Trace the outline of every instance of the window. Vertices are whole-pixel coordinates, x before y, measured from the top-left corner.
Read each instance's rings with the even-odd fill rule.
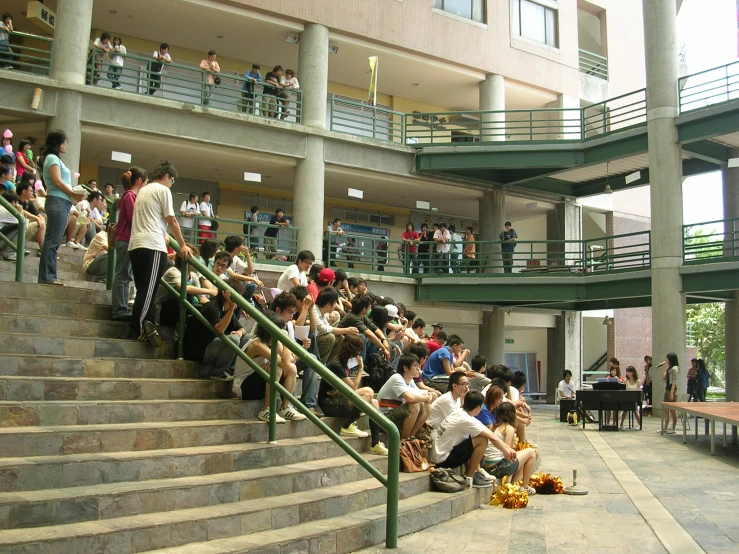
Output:
[[[550,0],[512,0],[512,24],[514,33],[524,38],[541,43],[554,48],[558,48],[558,16],[557,3]]]
[[[485,15],[484,10],[485,0],[433,0],[433,7],[446,12],[481,23],[485,23]]]

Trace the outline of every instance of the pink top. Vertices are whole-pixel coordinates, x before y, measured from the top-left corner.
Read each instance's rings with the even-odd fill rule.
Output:
[[[16,173],[19,181],[22,175],[28,170],[20,164],[21,158],[25,164],[29,166],[31,165],[28,159],[21,151],[16,153]]]
[[[115,241],[130,242],[132,218],[134,206],[136,198],[136,193],[130,190],[123,193],[118,203],[118,219],[115,231]]]

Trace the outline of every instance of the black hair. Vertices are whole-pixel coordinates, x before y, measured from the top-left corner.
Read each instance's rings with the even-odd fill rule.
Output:
[[[265,327],[257,324],[254,334],[260,341],[266,344],[270,344],[272,339],[271,331]],[[263,315],[269,319],[269,321],[281,329],[285,328],[285,321],[283,317],[271,310],[264,310]]]
[[[514,373],[511,384],[514,388],[518,389],[526,384],[527,380],[527,376],[524,372],[519,370]]]
[[[25,190],[29,188],[33,190],[34,185],[33,181],[25,180],[21,179],[21,180],[16,186],[16,193],[19,197]],[[0,168],[0,174],[2,171]]]
[[[228,263],[228,267],[230,267],[232,263],[232,257],[228,252],[224,251],[220,251],[215,254],[214,259],[214,263],[222,259],[227,259]],[[201,248],[201,257],[202,255],[202,246]]]
[[[458,385],[462,377],[466,377],[465,373],[461,371],[453,371],[451,375],[449,376],[447,393],[453,391],[453,385]]]
[[[360,335],[344,335],[339,348],[338,359],[342,367],[346,368],[349,359],[353,358],[359,355],[364,347],[364,343]]]
[[[436,334],[436,340],[438,344],[440,344],[444,345],[447,341],[447,336],[446,332],[442,331],[441,331]]]
[[[450,347],[451,346],[461,345],[464,343],[463,342],[462,338],[455,334],[453,334],[447,338],[446,346]]]
[[[359,283],[359,280],[355,277],[350,277],[347,279],[347,283],[349,287],[358,287]]]
[[[251,213],[257,212],[259,209],[259,207],[257,205],[255,205],[250,208]]]
[[[165,49],[169,50],[169,45],[166,43],[162,43],[160,46],[160,51]]]
[[[254,65],[253,63],[252,66],[251,65],[252,69],[260,70],[261,68],[259,64],[254,63]]]
[[[507,383],[505,384],[511,383],[511,385],[514,377],[514,373],[509,369],[505,370],[501,376],[501,378]]]
[[[209,51],[208,52],[208,57],[215,55],[216,55],[216,51],[215,50],[211,50]]]
[[[410,327],[414,330],[418,328],[424,328],[424,330],[426,326],[426,322],[422,319],[420,318],[416,318],[413,322],[412,327]]]
[[[14,163],[12,157],[6,154],[1,156],[0,157],[0,163],[4,165],[10,164]]]
[[[295,73],[292,69],[288,69],[285,71],[286,75],[294,76],[295,74]]]
[[[18,151],[22,152],[25,145],[31,146],[31,145],[30,141],[26,140],[21,140],[18,147]]]
[[[517,418],[515,406],[509,402],[503,402],[495,409],[496,419],[496,425],[498,424],[497,422],[507,424],[515,428]]]
[[[413,343],[406,348],[403,353],[406,354],[414,354],[420,359],[418,360],[428,357],[428,349],[425,344],[419,343]]]
[[[408,322],[412,322],[416,320],[417,315],[414,311],[408,310],[406,310],[404,314],[405,317]]]
[[[87,200],[88,202],[92,202],[98,198],[102,198],[102,194],[98,191],[93,191],[88,194]]]
[[[499,387],[503,390],[505,395],[507,396],[508,388],[507,382],[502,378],[500,377],[494,377],[491,382],[491,386]]]
[[[406,225],[406,230],[409,225],[411,227],[411,231],[415,231],[415,227],[413,222],[411,221],[409,221]]]
[[[103,41],[107,39],[108,40],[112,39],[110,33],[106,32],[103,32],[100,37],[100,40]]]
[[[474,356],[470,362],[470,366],[472,370],[479,373],[486,366],[487,362],[486,357],[478,353]]]
[[[563,371],[563,379],[567,377],[568,376],[572,377],[572,372],[569,370],[567,369]]]
[[[137,166],[131,166],[127,171],[121,175],[121,183],[126,191],[130,190],[133,186],[137,180],[145,181],[148,180],[148,172],[144,169]]]
[[[335,269],[335,281],[333,282],[341,282],[346,281],[348,277],[346,272],[342,269]]]
[[[284,214],[285,213],[283,209],[281,208],[277,208],[275,211],[275,215],[281,212]]]
[[[442,222],[444,221],[440,222],[439,227],[442,228],[447,228],[447,226],[446,222]]]
[[[283,311],[288,308],[293,307],[297,310],[298,303],[297,298],[293,294],[289,292],[284,291],[272,300],[270,308],[276,312],[277,308]]]
[[[63,130],[52,130],[47,134],[44,145],[41,149],[42,160],[41,165],[42,167],[46,156],[53,154],[53,155],[60,156],[60,146],[68,140],[68,136]],[[4,160],[2,163],[6,163]]]
[[[201,197],[210,196],[210,193],[207,191],[205,191],[201,193]]]
[[[374,306],[369,316],[371,321],[379,328],[383,330],[389,321],[391,321],[391,318],[386,308],[382,306]]]
[[[200,254],[201,258],[207,262],[213,257],[218,250],[218,242],[212,239],[208,239],[201,244],[200,249]]]
[[[351,304],[351,312],[356,315],[360,313],[365,309],[371,307],[371,300],[369,296],[365,295],[357,295],[352,299]]]
[[[379,299],[378,303],[380,306],[395,305],[396,305],[396,303],[391,297],[387,296]]]
[[[465,396],[462,408],[468,413],[473,411],[482,406],[484,398],[481,392],[477,391],[469,391]]]
[[[0,166],[0,175],[6,175],[10,173],[10,168],[6,167],[3,165],[4,166]]]
[[[304,250],[299,252],[297,257],[297,261],[302,261],[309,260],[312,262],[316,261],[315,260],[315,255],[309,250]]]
[[[397,366],[397,373],[403,374],[406,366],[409,370],[414,363],[420,364],[420,359],[416,355],[408,353],[410,354],[404,354],[399,358]]]
[[[668,361],[670,365],[670,367],[677,366],[679,365],[678,358],[677,354],[670,352],[671,353],[667,353],[666,358]]]
[[[276,67],[275,65],[272,71],[274,73],[279,72],[277,71],[282,71],[283,69],[281,65],[277,65]]]
[[[322,265],[318,263],[314,263],[308,272],[308,277],[312,282],[316,282],[320,279],[318,279],[318,275],[322,269],[324,269],[323,265]]]
[[[227,252],[231,253],[236,249],[241,247],[244,243],[243,237],[231,235],[224,239],[224,247]]]
[[[188,198],[190,201],[199,196],[198,194],[194,192],[190,192]]]
[[[154,170],[151,175],[151,180],[158,180],[162,178],[166,175],[175,180],[178,176],[177,170],[173,164],[167,160],[165,160],[158,164]]]
[[[333,220],[334,225],[336,223],[340,223],[341,221],[342,220],[338,217]]]
[[[6,12],[2,16],[2,21],[3,21],[10,18],[11,19],[12,19],[12,15],[11,14]]]
[[[318,308],[323,307],[327,305],[332,305],[338,301],[339,295],[337,291],[332,287],[326,287],[320,291],[318,295],[315,303]]]
[[[504,224],[504,226],[511,226],[511,222],[510,221],[506,221]]]
[[[290,289],[290,293],[294,295],[299,302],[300,302],[308,296],[309,292],[306,287],[301,285],[297,285]]]

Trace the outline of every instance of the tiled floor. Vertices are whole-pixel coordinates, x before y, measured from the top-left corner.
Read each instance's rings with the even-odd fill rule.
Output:
[[[701,435],[697,442],[688,433],[688,444],[682,445],[682,435],[659,436],[659,419],[646,417],[644,431],[598,433],[594,426],[573,428],[555,420],[552,406],[535,406],[535,420],[530,429],[530,440],[538,443],[542,456],[541,471],[561,476],[566,485],[571,483],[573,469],[578,469],[578,483],[588,488],[588,496],[532,496],[526,509],[510,510],[488,506],[443,524],[400,539],[398,554],[447,554],[451,552],[524,554],[531,553],[662,553],[739,552],[739,447],[730,444],[727,451],[717,441],[717,456],[711,457],[708,438]],[[382,549],[370,548],[361,554],[369,554]]]

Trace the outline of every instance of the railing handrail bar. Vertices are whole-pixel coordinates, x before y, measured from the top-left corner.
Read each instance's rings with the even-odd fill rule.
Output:
[[[578,48],[578,52],[581,54],[585,54],[596,58],[600,60],[607,61],[608,58],[599,54],[580,48]]]
[[[717,220],[696,223],[690,224],[683,224],[684,229],[691,227],[701,226],[718,223],[723,223],[729,221],[739,221],[739,217],[734,217],[730,218],[725,218]]]
[[[682,81],[687,80],[692,77],[693,77],[713,71],[716,71],[721,69],[730,67],[730,66],[739,64],[739,61],[735,61],[729,63],[718,66],[704,70],[688,75],[679,78],[678,83]]]
[[[9,36],[18,36],[30,38],[40,40],[46,42],[53,42],[54,39],[51,37],[46,37],[39,35],[34,34],[20,31],[12,31]],[[10,45],[13,46],[18,46],[16,45]]]
[[[248,224],[250,225],[271,228],[276,228],[294,230],[299,231],[299,227],[291,226],[287,227],[261,222],[253,222],[245,220],[230,219],[226,218],[204,216],[201,214],[193,217],[194,223],[200,220],[217,221],[223,223]],[[184,217],[178,209],[175,214],[178,219]]]
[[[24,215],[9,202],[0,194],[0,205],[4,207],[10,214],[14,216],[18,223],[18,228],[17,232],[15,249],[16,253],[16,263],[15,282],[23,282],[23,276],[25,252],[25,238],[26,234],[25,219]],[[12,246],[12,242],[5,237],[8,243]]]
[[[232,301],[253,319],[259,325],[270,333],[272,341],[276,340],[291,351],[300,360],[312,369],[363,413],[388,434],[388,477],[376,475],[377,470],[341,437],[333,431],[278,382],[272,383],[269,375],[257,364],[249,364],[264,379],[269,382],[272,391],[277,391],[286,398],[313,423],[317,426],[387,488],[386,546],[394,549],[397,545],[399,458],[400,435],[396,425],[374,408],[345,383],[314,358],[258,310],[243,299],[237,292],[194,257],[189,257],[186,263],[192,266],[219,289],[230,293]],[[240,352],[244,357],[248,358],[235,343],[225,339],[227,346]],[[168,238],[170,247],[179,252],[179,244],[170,236]],[[178,302],[182,302],[181,296],[174,291]],[[186,309],[189,303],[185,301]]]

